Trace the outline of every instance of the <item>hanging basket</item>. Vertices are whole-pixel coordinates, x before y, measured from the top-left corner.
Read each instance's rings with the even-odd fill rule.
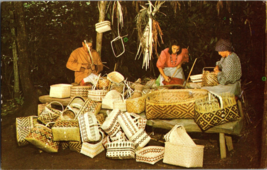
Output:
[[[111,30],[110,21],[104,21],[100,22],[96,24],[95,25],[96,30],[99,34],[100,33],[106,32]]]

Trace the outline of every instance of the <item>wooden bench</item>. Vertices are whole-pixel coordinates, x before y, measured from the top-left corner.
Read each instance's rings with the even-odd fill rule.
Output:
[[[207,133],[218,133],[219,135],[220,152],[221,158],[225,158],[226,156],[226,144],[229,151],[233,150],[233,147],[232,140],[231,136],[226,136],[229,135],[235,135],[239,136],[241,132],[243,126],[244,118],[243,120],[244,115],[243,114],[242,105],[241,101],[237,101],[239,111],[241,116],[237,121],[232,122],[217,126],[211,128],[204,132]],[[184,126],[187,132],[201,132],[202,134],[202,131],[194,121],[194,119],[174,119],[166,120],[156,119],[154,120],[147,120],[147,124],[148,126],[152,126],[152,133],[154,132],[154,128],[161,128],[169,130],[177,124],[182,125]],[[48,95],[44,95],[46,96],[40,96],[38,100],[42,103],[49,103],[53,101],[57,101],[61,103],[62,103],[63,106],[67,106],[71,99],[72,98],[62,98],[64,99],[48,97],[50,96]],[[142,112],[141,116],[146,117],[144,112],[143,114]],[[60,104],[54,103],[55,105],[59,105]]]

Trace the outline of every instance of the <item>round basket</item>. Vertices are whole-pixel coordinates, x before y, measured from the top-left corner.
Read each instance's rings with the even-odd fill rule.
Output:
[[[88,91],[92,89],[92,85],[88,85],[90,86],[72,86],[71,88],[71,92],[70,96],[73,97],[77,96],[86,97],[88,96]]]
[[[155,91],[151,93],[148,94],[146,100],[146,118],[149,119],[166,119],[187,118],[194,118],[194,114],[195,100],[201,98],[207,97],[208,95],[208,91],[203,89],[177,89],[173,90],[163,90]]]
[[[102,101],[103,97],[104,98],[108,91],[106,90],[89,90],[88,93],[88,97],[92,99],[94,101]]]
[[[143,112],[145,111],[146,101],[146,96],[148,95],[142,95],[144,96],[132,99],[127,99],[126,102],[126,108],[127,112],[134,113],[138,113],[138,114]]]
[[[160,146],[147,146],[149,147],[145,147],[137,151],[136,152],[136,162],[142,162],[152,164],[154,164],[162,159],[163,159],[164,155],[164,147]]]
[[[108,78],[111,82],[118,83],[122,82],[124,80],[124,76],[118,72],[114,71],[112,72],[107,75],[107,80]]]
[[[105,89],[103,90],[108,89],[110,82],[111,81],[106,78],[108,77],[103,77],[99,79],[98,84],[98,89]]]

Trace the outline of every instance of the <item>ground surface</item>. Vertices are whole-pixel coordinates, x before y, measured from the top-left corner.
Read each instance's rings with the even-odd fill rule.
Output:
[[[7,125],[1,127],[2,134],[1,143],[1,168],[4,169],[178,169],[183,167],[174,166],[166,164],[161,160],[154,165],[136,162],[135,159],[127,160],[112,160],[105,157],[105,151],[93,158],[88,157],[79,153],[73,151],[60,149],[58,153],[50,153],[42,152],[40,153],[38,149],[31,145],[28,145],[23,147],[19,147],[16,142],[16,138],[15,121],[16,113],[2,117],[2,123],[13,118],[14,123]],[[229,169],[246,168],[259,168],[260,161],[261,125],[263,103],[256,95],[247,97],[247,99],[250,103],[245,110],[249,113],[252,123],[250,124],[246,124],[242,131],[241,137],[233,136],[233,140],[234,150],[230,152],[227,150],[227,158],[220,160],[219,143],[218,144],[219,134],[192,133],[188,134],[192,137],[196,144],[205,145],[204,154],[204,161],[203,168]],[[167,130],[155,129],[155,135],[151,137],[158,139],[162,139],[162,136],[168,132]],[[164,144],[153,140],[152,139],[148,145],[164,146]],[[147,127],[146,129],[149,134],[151,132],[151,128]]]

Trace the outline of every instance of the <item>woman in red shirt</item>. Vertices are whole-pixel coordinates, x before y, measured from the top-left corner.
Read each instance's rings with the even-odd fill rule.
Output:
[[[188,62],[189,58],[188,54],[188,50],[185,48],[182,49],[180,44],[175,40],[174,39],[171,43],[170,47],[163,50],[160,55],[157,62],[156,66],[158,67],[160,74],[160,84],[161,86],[164,85],[162,82],[164,79],[166,82],[170,82],[170,77],[172,76],[178,66],[178,69],[174,76],[173,77],[181,79],[181,85],[183,85],[185,78],[182,67],[181,68],[182,63],[187,62]]]

